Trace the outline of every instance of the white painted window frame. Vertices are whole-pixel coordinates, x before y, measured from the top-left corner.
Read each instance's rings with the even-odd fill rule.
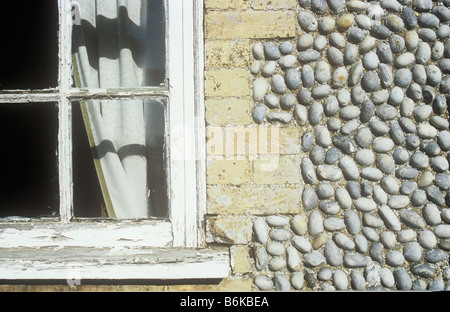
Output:
[[[203,75],[204,70],[203,33],[203,0],[167,0],[168,10],[167,18],[168,24],[167,52],[168,66],[168,87],[164,92],[159,88],[142,88],[135,90],[84,90],[71,88],[71,26],[72,16],[70,0],[58,0],[60,24],[59,41],[59,85],[57,90],[21,91],[0,94],[0,103],[58,102],[59,112],[58,148],[60,198],[60,219],[14,220],[0,223],[0,280],[69,280],[74,276],[80,279],[92,280],[219,279],[227,277],[229,273],[229,256],[227,251],[201,248],[204,244],[203,218],[206,211],[206,186]],[[169,203],[170,215],[169,220],[98,220],[74,222],[73,217],[71,110],[71,101],[88,97],[105,98],[135,96],[143,98],[162,95],[161,91],[169,98],[168,113],[169,120],[168,153],[170,175],[168,179],[170,198]]]

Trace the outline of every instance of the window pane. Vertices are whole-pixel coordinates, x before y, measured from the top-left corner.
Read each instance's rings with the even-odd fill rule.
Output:
[[[163,98],[152,100],[125,100],[89,101],[73,104],[73,145],[74,177],[74,217],[142,218],[153,217],[164,218],[168,216],[167,176],[165,143],[166,127],[166,102]]]
[[[57,160],[58,111],[55,103],[35,103],[31,104],[0,104],[0,139],[4,150],[0,155],[0,162],[3,168],[0,183],[0,217],[16,216],[27,217],[56,216],[59,212],[59,196]]]
[[[92,0],[79,0],[74,10],[73,39],[73,52],[75,56],[74,73],[75,87],[102,88],[109,88],[153,86],[159,86],[165,83],[166,54],[165,43],[165,9],[163,0],[133,0],[125,1],[120,4],[115,0],[96,1]]]
[[[0,59],[0,89],[38,89],[56,87],[58,78],[58,42],[57,38],[58,28],[58,9],[56,0],[35,0],[26,2],[20,1],[2,1],[0,5],[0,30],[2,41],[2,45]]]

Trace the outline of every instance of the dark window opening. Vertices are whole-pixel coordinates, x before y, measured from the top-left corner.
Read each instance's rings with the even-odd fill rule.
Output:
[[[0,162],[3,168],[0,178],[0,217],[16,216],[33,218],[40,217],[53,217],[59,215],[59,186],[57,152],[58,120],[58,110],[55,103],[35,103],[31,104],[0,104],[0,137],[2,144],[2,151],[0,155]]]

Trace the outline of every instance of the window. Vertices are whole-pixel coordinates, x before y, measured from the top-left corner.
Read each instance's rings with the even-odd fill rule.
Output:
[[[203,75],[202,32],[202,1],[162,0],[76,0],[40,0],[24,7],[10,2],[0,10],[7,48],[0,62],[0,106],[1,138],[5,144],[1,159],[7,170],[1,182],[0,201],[0,280],[23,279],[41,279],[64,280],[75,275],[82,279],[112,279],[117,280],[148,279],[222,278],[228,275],[228,258],[225,252],[202,249],[202,219],[205,212],[204,123],[202,96]],[[14,28],[18,15],[24,27]]]

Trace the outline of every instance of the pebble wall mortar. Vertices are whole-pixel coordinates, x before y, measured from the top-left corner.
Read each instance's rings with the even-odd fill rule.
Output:
[[[253,119],[258,124],[297,125],[302,133],[301,144],[303,156],[300,166],[304,187],[302,191],[302,212],[296,215],[274,215],[256,218],[253,223],[255,275],[254,284],[259,290],[379,290],[450,290],[449,252],[450,248],[450,187],[449,164],[450,136],[448,119],[447,98],[450,88],[450,26],[450,1],[436,2],[429,0],[386,0],[378,2],[326,0],[300,0],[297,12],[298,30],[294,40],[267,40],[253,44],[251,71],[252,75]]]

